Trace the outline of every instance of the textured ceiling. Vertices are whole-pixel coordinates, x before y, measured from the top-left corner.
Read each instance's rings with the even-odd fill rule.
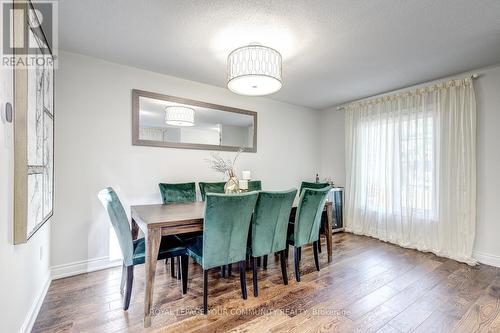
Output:
[[[322,109],[351,100],[397,88],[493,64],[500,63],[500,0],[340,0],[318,1],[278,0],[231,1],[227,0],[172,1],[150,0],[59,0],[59,44],[62,49],[149,70],[218,86],[225,87],[225,64],[228,53],[234,48],[254,42],[273,47],[282,52],[284,87],[270,98],[317,109]]]

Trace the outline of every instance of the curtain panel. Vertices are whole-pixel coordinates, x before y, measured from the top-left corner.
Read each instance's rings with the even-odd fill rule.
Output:
[[[403,93],[351,104],[346,107],[346,212],[345,216],[346,230],[358,234],[367,235],[405,247],[430,252],[470,264],[475,264],[472,254],[476,221],[476,103],[472,78],[460,80],[454,80]]]

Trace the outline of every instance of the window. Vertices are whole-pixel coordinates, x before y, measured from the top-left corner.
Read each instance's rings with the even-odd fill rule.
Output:
[[[436,175],[435,147],[436,143],[433,118],[431,113],[419,114],[415,112],[405,111],[392,116],[377,115],[366,119],[360,126],[357,134],[360,140],[361,158],[360,164],[362,183],[365,190],[359,193],[365,193],[366,209],[379,214],[392,214],[426,219],[435,217],[436,197],[435,199]]]

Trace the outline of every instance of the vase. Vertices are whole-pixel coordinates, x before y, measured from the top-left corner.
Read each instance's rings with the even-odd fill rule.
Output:
[[[231,171],[229,174],[229,178],[228,180],[224,186],[224,190],[226,194],[234,193],[238,193],[239,191],[239,187],[238,180],[234,173],[234,171]]]

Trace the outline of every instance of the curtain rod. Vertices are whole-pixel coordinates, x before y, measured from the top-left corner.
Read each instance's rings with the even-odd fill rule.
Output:
[[[345,109],[347,105],[353,103],[361,101],[367,99],[376,97],[382,95],[389,94],[389,93],[401,90],[409,89],[424,84],[434,82],[432,81],[426,81],[419,83],[415,84],[394,90],[384,92],[375,94],[373,95],[366,96],[353,101],[348,102],[341,105],[336,108],[336,111],[341,111]],[[479,73],[474,73],[465,76],[473,79],[477,79],[480,75]],[[443,81],[447,81],[447,79],[442,79]],[[438,79],[434,81],[442,81]],[[448,80],[452,80],[451,78]]]

